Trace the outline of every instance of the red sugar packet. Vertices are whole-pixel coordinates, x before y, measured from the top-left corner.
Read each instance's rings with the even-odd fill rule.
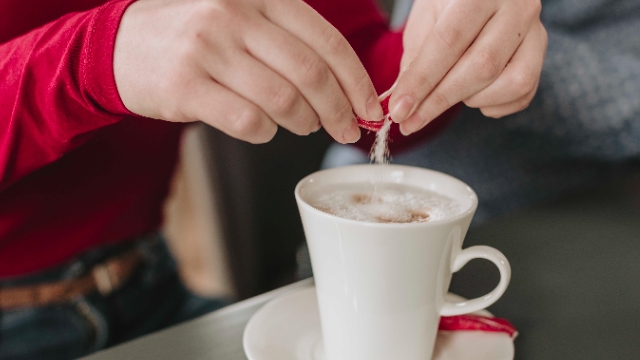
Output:
[[[372,131],[377,132],[381,129],[384,124],[384,119],[377,121],[371,121],[365,120],[356,115],[356,117],[359,127]],[[381,105],[385,116],[389,114],[389,100],[391,95],[389,95],[381,101]]]
[[[500,332],[508,334],[511,338],[515,338],[518,335],[517,331],[509,321],[505,319],[469,314],[465,315],[445,317],[441,317],[439,325],[439,331],[473,331],[496,332]]]

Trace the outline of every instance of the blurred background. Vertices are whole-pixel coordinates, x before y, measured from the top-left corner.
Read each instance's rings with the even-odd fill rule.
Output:
[[[243,299],[295,281],[296,267],[296,252],[304,237],[293,193],[296,183],[305,176],[319,169],[324,154],[332,141],[326,133],[319,132],[303,138],[281,130],[270,143],[256,146],[233,139],[213,128],[197,124],[188,130],[183,141],[181,160],[166,208],[165,232],[179,261],[181,273],[188,286],[198,293],[211,296],[231,296],[236,299]]]

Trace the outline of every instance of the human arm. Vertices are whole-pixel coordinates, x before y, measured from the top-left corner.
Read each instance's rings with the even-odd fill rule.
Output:
[[[0,45],[0,137],[0,192],[26,175],[58,159],[65,153],[82,144],[93,131],[121,120],[125,115],[130,114],[120,101],[116,88],[111,67],[112,48],[115,38],[119,20],[130,1],[115,1],[85,12],[70,14],[28,33]]]

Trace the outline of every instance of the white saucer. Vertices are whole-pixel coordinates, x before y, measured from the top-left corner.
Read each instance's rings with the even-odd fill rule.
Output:
[[[267,304],[254,314],[245,328],[243,340],[244,349],[249,360],[325,360],[324,356],[317,299],[314,286],[282,295]],[[456,331],[452,332],[439,332],[436,342],[433,360],[512,360],[514,356],[514,348],[512,339],[508,335],[501,333],[491,333],[472,331]],[[447,298],[452,301],[460,301],[461,297],[448,293]],[[476,313],[482,315],[491,315],[485,311]]]

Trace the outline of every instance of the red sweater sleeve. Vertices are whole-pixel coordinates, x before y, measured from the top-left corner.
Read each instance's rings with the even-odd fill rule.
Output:
[[[401,57],[403,52],[402,32],[395,32],[390,30],[386,20],[374,0],[304,0],[343,34],[355,50],[371,78],[378,92],[382,93],[391,87],[399,74]],[[389,149],[392,154],[396,154],[428,139],[444,128],[457,112],[459,107],[455,106],[419,131],[409,136],[404,136],[400,133],[398,124],[393,123],[389,135]],[[354,145],[365,151],[369,151],[375,139],[375,133],[365,131],[360,141]]]
[[[70,14],[28,33],[0,45],[0,191],[31,172],[58,159],[65,153],[81,144],[93,130],[116,122],[130,114],[122,103],[116,88],[113,70],[113,50],[120,20],[127,6],[133,1],[112,1],[89,11]]]

